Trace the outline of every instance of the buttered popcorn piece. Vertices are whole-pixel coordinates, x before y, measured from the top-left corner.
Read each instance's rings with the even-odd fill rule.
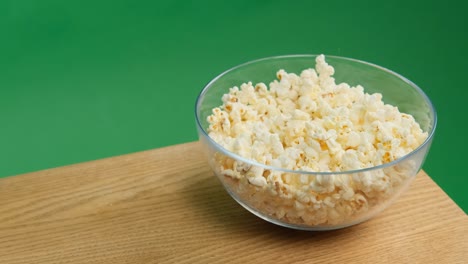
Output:
[[[352,87],[345,83],[336,84],[333,76],[334,68],[326,63],[324,55],[316,57],[316,69],[305,69],[299,76],[280,69],[277,73],[277,79],[269,84],[269,88],[263,83],[254,85],[250,82],[231,88],[222,98],[223,105],[213,109],[212,115],[208,117],[209,126],[208,131],[211,138],[226,149],[248,159],[270,166],[292,170],[323,172],[337,172],[362,169],[379,165],[393,161],[411,152],[424,142],[428,135],[420,127],[411,115],[399,112],[398,108],[384,103],[380,93],[366,94],[362,86]],[[239,191],[251,198],[252,202],[264,207],[268,214],[287,219],[293,222],[317,225],[322,224],[337,224],[359,213],[367,211],[369,207],[385,201],[404,181],[404,177],[417,167],[406,165],[386,172],[381,170],[350,175],[342,174],[332,175],[302,176],[266,170],[252,166],[246,166],[227,157],[217,156],[213,165],[218,173],[237,180],[232,186],[238,185]],[[275,206],[264,206],[269,202],[274,201]]]

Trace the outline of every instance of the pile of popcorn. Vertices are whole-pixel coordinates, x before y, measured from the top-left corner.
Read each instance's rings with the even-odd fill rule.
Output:
[[[411,115],[399,112],[398,108],[384,103],[380,93],[369,94],[359,85],[352,87],[345,83],[335,84],[334,68],[326,63],[324,55],[316,57],[316,69],[306,69],[299,75],[278,70],[277,79],[270,83],[269,88],[263,83],[254,85],[250,82],[232,88],[222,98],[223,105],[214,109],[209,117],[209,137],[226,149],[246,159],[269,166],[293,171],[330,172],[329,174],[303,174],[271,169],[245,162],[217,153],[211,163],[215,170],[238,196],[263,213],[289,223],[308,225],[335,225],[353,221],[365,215],[375,207],[388,201],[393,194],[403,188],[406,178],[418,172],[418,164],[410,160],[382,169],[352,173],[334,173],[369,168],[393,161],[409,153],[421,145],[428,136]]]

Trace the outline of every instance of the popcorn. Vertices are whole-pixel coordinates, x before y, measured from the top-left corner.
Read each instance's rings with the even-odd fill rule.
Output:
[[[339,172],[363,169],[387,163],[402,157],[421,145],[428,136],[411,115],[399,112],[398,108],[384,103],[380,93],[368,94],[361,85],[353,87],[345,83],[336,84],[333,76],[335,69],[326,63],[324,55],[316,57],[316,68],[303,70],[299,76],[282,70],[277,71],[277,78],[268,85],[261,83],[254,85],[250,82],[229,89],[229,93],[222,96],[222,106],[214,109],[208,118],[209,126],[208,131],[211,138],[226,149],[243,157],[262,164],[298,172],[293,173],[271,170],[232,159],[220,153],[216,153],[211,163],[217,173],[230,187],[234,193],[263,213],[290,223],[305,225],[343,225],[365,216],[389,201],[392,194],[404,188],[408,175],[414,175],[419,169],[416,162],[408,160],[390,167],[347,174]],[[299,174],[300,171],[329,172],[329,174]]]

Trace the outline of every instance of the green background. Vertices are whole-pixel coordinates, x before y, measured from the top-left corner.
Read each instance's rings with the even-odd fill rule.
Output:
[[[0,6],[0,177],[13,175],[116,155],[197,140],[194,119],[194,102],[198,93],[208,81],[224,70],[250,60],[274,55],[297,54],[324,54],[350,57],[371,62],[396,71],[419,85],[433,101],[438,113],[439,121],[435,139],[424,169],[464,210],[468,212],[466,154],[467,89],[468,26],[465,6],[449,1],[245,1],[123,1],[3,0]]]

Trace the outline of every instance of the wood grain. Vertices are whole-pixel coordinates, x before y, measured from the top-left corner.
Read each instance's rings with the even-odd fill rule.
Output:
[[[390,208],[372,220],[353,227],[335,231],[321,232],[295,231],[270,224],[250,214],[228,196],[205,162],[198,143],[190,143],[17,176],[0,180],[0,263],[10,264],[23,263],[271,263],[468,263],[468,218],[425,173],[421,172],[408,191]]]

